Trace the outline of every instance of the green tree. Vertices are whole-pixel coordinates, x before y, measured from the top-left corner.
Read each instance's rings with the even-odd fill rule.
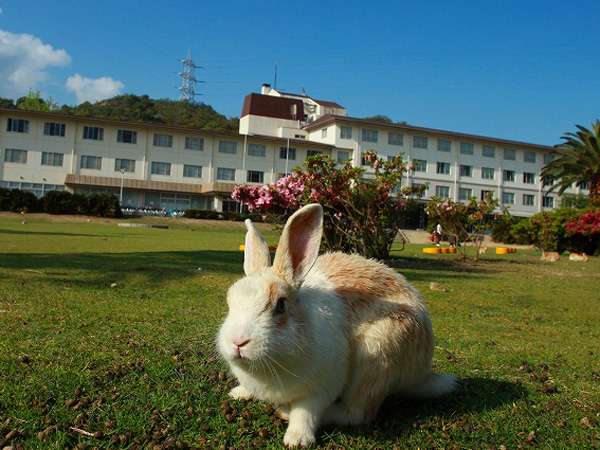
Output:
[[[556,158],[544,167],[541,174],[544,184],[550,184],[549,192],[558,189],[558,193],[561,194],[574,184],[587,183],[589,187],[590,203],[594,206],[600,206],[600,120],[593,122],[590,130],[577,124],[578,131],[565,133],[562,138],[564,142],[557,146]]]
[[[58,106],[54,100],[50,97],[44,101],[40,91],[36,90],[30,90],[27,95],[16,100],[16,107],[19,109],[34,111],[43,111],[45,112],[57,110]]]
[[[207,129],[237,131],[239,123],[237,118],[228,118],[214,110],[210,105],[165,99],[153,99],[146,95],[140,96],[136,95],[126,94],[99,101],[95,103],[85,102],[77,106],[61,106],[61,112],[84,116],[103,117],[128,121],[140,121],[199,128]]]
[[[6,108],[13,109],[15,108],[15,104],[13,99],[5,98],[0,97],[0,108]]]

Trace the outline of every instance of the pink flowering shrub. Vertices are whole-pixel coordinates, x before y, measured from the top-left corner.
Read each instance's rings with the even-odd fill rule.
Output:
[[[399,229],[408,196],[415,192],[407,187],[396,192],[406,168],[400,156],[386,162],[373,152],[366,152],[365,161],[375,170],[370,174],[366,174],[363,168],[352,167],[349,162],[341,168],[328,156],[318,155],[307,159],[305,168],[297,168],[290,174],[266,186],[244,185],[236,186],[231,197],[247,206],[249,210],[271,217],[271,221],[281,222],[301,206],[311,203],[320,203],[324,209],[324,222],[323,249],[331,251],[337,250],[382,259],[387,258],[393,241]]]
[[[565,232],[566,236],[569,241],[569,249],[578,252],[584,252],[590,254],[596,254],[600,253],[600,210],[594,210],[585,212],[569,220],[565,225]]]
[[[448,199],[444,200],[434,197],[428,202],[426,209],[429,222],[435,224],[441,224],[444,234],[448,235],[456,243],[460,254],[463,259],[466,258],[466,249],[463,243],[470,242],[474,244],[476,251],[474,257],[477,261],[479,254],[479,250],[482,244],[484,233],[492,227],[495,217],[494,212],[498,205],[498,202],[488,195],[485,199],[478,201],[474,198],[470,199],[468,203],[454,202]]]

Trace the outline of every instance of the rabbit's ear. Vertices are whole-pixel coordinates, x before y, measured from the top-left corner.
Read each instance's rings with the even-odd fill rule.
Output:
[[[246,219],[245,223],[247,230],[245,239],[244,256],[244,271],[247,276],[261,271],[269,267],[271,262],[268,245],[263,237],[250,219]]]
[[[317,258],[321,241],[323,224],[323,210],[320,204],[309,204],[294,213],[288,220],[280,238],[273,265],[273,272],[292,285],[299,286]]]

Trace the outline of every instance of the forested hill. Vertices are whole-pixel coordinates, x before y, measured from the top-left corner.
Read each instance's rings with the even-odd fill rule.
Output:
[[[228,130],[237,131],[239,123],[238,118],[228,118],[214,110],[210,105],[165,99],[152,99],[145,95],[141,96],[133,95],[121,95],[94,103],[85,102],[75,107],[64,105],[58,110],[61,112],[78,115],[108,118],[119,120],[152,122],[173,125],[219,130]]]
[[[207,129],[238,131],[239,118],[228,118],[214,110],[210,105],[165,99],[153,99],[146,95],[121,95],[93,103],[85,102],[75,106],[64,105],[60,107],[50,99],[44,100],[38,91],[31,91],[27,96],[21,97],[15,101],[7,98],[0,98],[0,107],[42,111],[54,111],[77,115],[128,121],[140,121]]]

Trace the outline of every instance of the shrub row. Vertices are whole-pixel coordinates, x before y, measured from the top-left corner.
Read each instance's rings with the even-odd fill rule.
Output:
[[[45,194],[43,198],[37,198],[33,193],[15,189],[11,190],[0,188],[0,211],[24,212],[44,212],[52,214],[76,214],[89,215],[103,217],[121,217],[122,215],[118,199],[114,196],[110,194],[101,193],[89,195],[78,194],[74,194],[64,191],[51,191]]]
[[[600,227],[595,227],[596,221],[600,222],[600,210],[593,211],[570,208],[560,208],[550,212],[539,213],[529,218],[518,218],[505,214],[493,227],[492,240],[509,244],[516,244],[533,245],[545,251],[556,251],[561,252],[565,251],[582,252],[589,254],[600,254]]]
[[[243,221],[249,217],[253,222],[263,222],[262,216],[258,214],[249,214],[234,212],[233,211],[227,212],[221,212],[205,210],[193,209],[189,209],[184,212],[184,217],[188,218],[197,219],[222,220],[237,221]]]

